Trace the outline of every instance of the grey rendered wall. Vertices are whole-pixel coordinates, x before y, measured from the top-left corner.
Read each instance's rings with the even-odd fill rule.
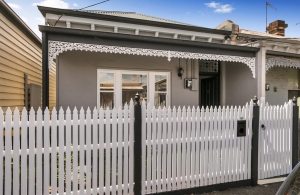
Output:
[[[267,102],[271,105],[282,105],[286,102],[288,101],[288,90],[291,89],[298,89],[298,69],[279,67],[273,67],[266,72],[266,81],[270,86],[270,90],[266,92],[266,102]],[[277,91],[275,92],[273,87],[277,87]]]
[[[242,106],[246,104],[246,102],[249,102],[257,93],[257,79],[252,77],[252,73],[250,69],[247,65],[241,63],[231,62],[225,62],[221,65],[223,66],[221,70],[225,71],[223,72],[221,81],[225,82],[224,87],[225,85],[225,94],[224,92],[221,94],[225,95],[224,101],[225,101],[224,105]]]
[[[171,73],[171,106],[198,106],[198,91],[192,91],[184,88],[183,85],[184,74],[182,80],[177,76],[178,64],[178,59],[173,59],[169,62],[166,58],[143,56],[137,56],[118,54],[109,54],[92,52],[78,51],[71,51],[60,54],[58,58],[58,86],[57,105],[63,107],[64,109],[68,107],[73,108],[75,106],[79,107],[83,106],[84,110],[88,107],[92,108],[97,105],[97,69],[108,69],[131,70],[167,71]],[[196,66],[194,70],[196,74],[199,68]]]

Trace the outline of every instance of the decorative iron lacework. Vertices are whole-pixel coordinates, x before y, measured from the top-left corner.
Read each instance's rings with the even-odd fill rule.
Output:
[[[271,68],[275,66],[290,68],[300,68],[300,60],[291,59],[279,57],[272,57],[274,58],[270,58],[266,59],[266,71],[267,71]]]
[[[48,56],[49,62],[48,66],[51,67],[51,62],[60,54],[66,51],[78,50],[83,51],[99,52],[108,53],[124,54],[135,55],[149,56],[160,57],[167,57],[169,61],[173,58],[195,59],[208,60],[222,61],[231,62],[238,62],[246,64],[250,68],[252,72],[253,78],[255,78],[255,57],[246,57],[234,56],[222,55],[210,54],[194,53],[174,51],[156,50],[151,49],[135,48],[124,47],[116,46],[98,45],[94,44],[76,43],[67,42],[53,41],[49,41],[48,48],[49,46]]]
[[[199,71],[201,72],[214,73],[218,73],[219,69],[218,71],[218,61],[213,61],[203,60],[199,60],[198,65],[199,63]]]

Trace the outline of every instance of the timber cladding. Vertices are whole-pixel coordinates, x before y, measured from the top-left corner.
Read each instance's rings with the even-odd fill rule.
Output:
[[[24,74],[27,74],[28,78],[28,84],[32,83],[33,84],[42,85],[42,48],[29,38],[15,25],[0,12],[0,107],[5,111],[9,107],[13,110],[16,106],[20,110],[24,108],[25,103]],[[56,66],[53,62],[49,75],[50,94],[49,101],[51,110],[56,104]]]

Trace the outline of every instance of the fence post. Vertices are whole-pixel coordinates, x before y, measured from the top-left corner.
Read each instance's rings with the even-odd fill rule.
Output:
[[[297,165],[298,161],[298,123],[299,111],[299,107],[297,105],[297,100],[295,96],[292,100],[293,104],[293,110],[292,132],[292,168],[293,168]]]
[[[257,185],[258,177],[258,155],[259,129],[259,122],[260,118],[259,114],[260,112],[258,103],[258,100],[256,96],[254,96],[253,101],[253,110],[252,129],[252,142],[251,161],[251,174],[252,186],[256,186]]]
[[[134,115],[134,183],[135,181],[134,190],[134,194],[137,195],[141,195],[141,162],[141,155],[142,157],[141,150],[141,141],[142,137],[141,134],[142,128],[141,130],[142,121],[141,114],[140,95],[137,93],[135,96]]]

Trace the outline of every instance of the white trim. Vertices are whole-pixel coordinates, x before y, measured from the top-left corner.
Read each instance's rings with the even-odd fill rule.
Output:
[[[114,75],[114,91],[113,89],[114,97],[114,104],[116,108],[118,108],[123,105],[122,104],[122,75],[125,74],[133,74],[146,75],[147,77],[147,100],[152,104],[150,105],[154,105],[155,82],[155,75],[166,75],[167,77],[167,81],[166,86],[167,84],[167,90],[162,93],[166,93],[166,107],[170,106],[170,101],[171,101],[170,97],[171,89],[171,85],[170,72],[165,72],[145,71],[140,71],[124,70],[104,69],[97,69],[97,108],[100,109],[100,80],[99,73],[102,72],[109,73],[113,73]]]
[[[280,57],[275,57],[271,58],[267,58],[266,61],[266,71],[267,71],[271,68],[275,66],[290,68],[300,68],[300,60],[286,58]]]
[[[201,32],[182,30],[166,28],[161,27],[149,26],[134,24],[123,23],[117,22],[94,19],[76,17],[63,15],[64,16],[47,13],[45,18],[47,19],[45,20],[55,20],[55,21],[59,19],[61,21],[69,21],[78,23],[89,24],[94,23],[92,24],[103,26],[112,27],[116,27],[130,29],[134,29],[132,30],[138,29],[141,31],[160,32],[160,33],[184,35],[189,36],[193,36],[205,38],[210,38],[222,40],[224,39],[224,35],[207,33]]]
[[[162,57],[166,57],[169,61],[172,58],[196,59],[207,60],[211,60],[231,62],[238,62],[246,64],[252,72],[253,78],[255,78],[255,57],[248,57],[234,56],[224,55],[210,54],[194,53],[174,51],[156,50],[151,49],[135,48],[115,46],[101,45],[80,43],[76,43],[55,41],[48,41],[48,61],[49,59],[48,67],[51,68],[51,62],[60,54],[66,51],[78,50],[83,51],[99,52],[120,54],[139,55],[145,56]]]

